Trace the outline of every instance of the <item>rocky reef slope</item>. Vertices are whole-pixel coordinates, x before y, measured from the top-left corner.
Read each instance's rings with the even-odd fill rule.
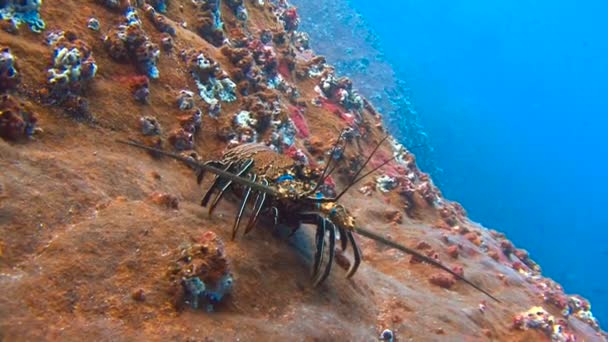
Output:
[[[349,80],[341,77],[308,47],[307,36],[298,31],[298,12],[283,1],[161,1],[1,1],[0,115],[0,340],[254,340],[376,340],[384,329],[390,329],[397,340],[483,340],[524,341],[550,339],[557,341],[600,341],[605,339],[584,298],[564,294],[559,285],[541,276],[539,266],[498,232],[487,230],[468,220],[462,207],[443,198],[428,176],[417,169],[414,156],[394,141],[384,144],[369,164],[375,166],[394,156],[394,160],[366,179],[340,201],[357,217],[357,224],[439,260],[502,300],[498,303],[431,266],[366,238],[358,237],[365,261],[353,278],[347,280],[336,266],[327,281],[315,289],[309,280],[312,230],[305,226],[290,238],[264,218],[250,234],[229,239],[238,201],[227,197],[210,217],[198,204],[204,189],[210,185],[210,176],[199,188],[193,171],[182,163],[116,143],[116,139],[134,139],[199,160],[218,159],[226,148],[248,142],[260,142],[300,163],[321,167],[329,155],[340,165],[323,187],[327,194],[342,189],[385,134],[380,116]],[[346,150],[331,149],[342,131],[348,143]],[[339,264],[349,263],[340,255]]]

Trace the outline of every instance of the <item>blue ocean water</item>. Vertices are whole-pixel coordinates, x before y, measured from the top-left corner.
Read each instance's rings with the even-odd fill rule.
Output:
[[[376,62],[390,64],[395,71],[390,78],[406,80],[409,95],[433,150],[433,163],[444,171],[433,175],[445,196],[464,205],[472,219],[503,232],[519,247],[526,249],[543,268],[543,274],[560,282],[568,293],[578,293],[591,300],[593,312],[602,324],[608,322],[608,211],[605,206],[608,193],[607,129],[608,125],[608,4],[605,0],[582,0],[575,2],[538,0],[534,2],[519,0],[476,1],[468,0],[393,1],[326,0],[327,3],[345,2],[357,11],[376,34],[373,46]],[[342,56],[328,56],[331,61]]]

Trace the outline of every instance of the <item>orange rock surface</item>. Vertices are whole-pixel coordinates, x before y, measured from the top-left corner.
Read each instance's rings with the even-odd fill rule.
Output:
[[[454,213],[449,225],[424,196],[428,189],[413,193],[409,201],[397,191],[372,191],[369,197],[354,189],[341,200],[357,218],[359,224],[412,248],[423,240],[437,254],[439,261],[453,268],[455,255],[467,278],[487,289],[503,302],[497,304],[460,281],[445,289],[431,283],[438,271],[427,263],[409,263],[409,256],[359,236],[365,262],[352,279],[346,279],[336,266],[327,281],[315,289],[309,280],[313,229],[302,229],[290,240],[273,235],[270,220],[262,220],[253,233],[230,242],[230,229],[237,209],[236,200],[223,201],[211,217],[198,204],[209,179],[199,188],[193,171],[175,160],[153,158],[148,154],[115,142],[116,138],[145,140],[140,132],[140,117],[154,116],[163,128],[163,139],[180,124],[176,98],[181,89],[196,89],[185,62],[178,56],[181,49],[201,49],[228,71],[235,67],[227,57],[195,32],[197,17],[190,0],[170,0],[166,19],[176,30],[172,52],[162,52],[158,64],[160,79],[150,81],[149,104],[142,104],[133,99],[129,79],[140,74],[133,63],[117,63],[109,56],[102,41],[103,34],[122,21],[124,15],[90,1],[67,1],[44,1],[41,11],[47,30],[72,30],[91,47],[99,69],[85,93],[93,120],[75,120],[60,106],[48,105],[41,100],[53,51],[44,42],[44,34],[31,33],[24,25],[15,35],[0,30],[0,40],[18,58],[21,82],[12,93],[38,114],[38,124],[43,130],[30,139],[0,142],[0,340],[122,340],[229,341],[278,340],[375,341],[383,329],[392,329],[397,340],[434,341],[536,341],[548,338],[540,330],[513,328],[513,318],[537,305],[556,317],[562,317],[560,308],[543,300],[544,278],[524,264],[515,271],[511,260],[502,255],[501,237]],[[224,251],[234,277],[234,291],[212,312],[187,308],[180,312],[174,308],[167,271],[181,245],[192,241],[210,230],[224,241]],[[312,105],[318,80],[286,75],[307,105],[303,113],[316,151],[327,150],[345,124],[342,118],[326,108]],[[218,120],[204,114],[202,130],[195,135],[195,150],[203,160],[218,158],[227,145],[217,137],[243,105],[243,95],[234,102],[224,103]],[[245,0],[248,11],[247,31],[256,34],[265,28],[276,30],[278,23],[268,3],[262,7]],[[585,342],[605,339],[585,321],[573,315],[568,318],[568,330]],[[223,17],[227,35],[239,33],[231,30],[243,25],[223,3]],[[140,9],[144,31],[158,45],[163,36]],[[385,133],[374,126],[360,150],[367,154]],[[102,29],[98,32],[86,28],[90,16],[98,18]],[[380,119],[365,110],[364,117],[374,124]],[[346,185],[343,177],[336,177],[337,190]],[[277,93],[284,105],[291,103],[285,95]],[[388,145],[380,150],[385,155],[393,154]],[[302,138],[295,145],[305,150]]]

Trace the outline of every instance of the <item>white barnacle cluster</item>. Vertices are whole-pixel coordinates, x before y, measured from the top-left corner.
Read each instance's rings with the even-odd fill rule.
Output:
[[[64,88],[72,85],[76,85],[83,81],[88,81],[95,77],[97,70],[97,66],[90,50],[81,45],[74,44],[65,37],[63,31],[50,32],[47,38],[47,42],[53,49],[53,64],[48,70],[48,83],[54,87]]]

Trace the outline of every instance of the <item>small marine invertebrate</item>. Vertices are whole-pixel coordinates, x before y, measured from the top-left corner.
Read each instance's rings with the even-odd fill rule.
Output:
[[[32,112],[22,103],[10,95],[6,94],[0,96],[0,137],[6,140],[18,140],[22,138],[29,138],[41,129],[36,127],[38,120],[36,115]]]
[[[19,73],[15,56],[11,52],[10,48],[6,47],[0,47],[0,93],[3,93],[7,91],[15,88],[20,82],[21,77]]]
[[[241,70],[243,75],[246,75],[254,64],[253,56],[249,48],[234,48],[226,45],[221,48],[222,54],[229,58],[232,63]]]
[[[229,268],[228,261],[225,255],[223,243],[215,233],[207,231],[196,242],[187,244],[181,247],[175,262],[171,266],[168,274],[172,287],[171,292],[173,293],[175,306],[179,310],[186,304],[190,305],[194,310],[204,306],[207,311],[213,311],[214,305],[222,301],[231,291],[234,285],[234,280]]]
[[[263,29],[260,33],[260,41],[264,44],[268,44],[272,42],[273,36],[272,31],[268,29]]]
[[[48,70],[49,76],[48,82],[53,87],[61,91],[65,89],[73,91],[80,91],[85,83],[95,77],[97,70],[97,66],[92,54],[91,48],[85,42],[81,40],[72,32],[59,31],[50,33],[47,38],[47,43],[54,49],[53,62],[52,67]]]
[[[23,23],[27,24],[33,32],[40,33],[45,29],[45,23],[40,16],[39,11],[43,0],[4,0],[0,2],[0,20],[10,22],[10,27],[14,27],[16,29]]]
[[[104,37],[104,45],[111,57],[118,61],[126,61],[131,60],[135,61],[139,69],[151,78],[156,80],[159,76],[159,71],[156,65],[160,55],[160,51],[157,45],[151,42],[142,27],[142,24],[138,16],[137,11],[133,8],[128,8],[125,14],[126,22],[110,30],[108,34]]]
[[[257,142],[257,133],[254,127],[257,125],[257,120],[251,116],[251,112],[243,110],[236,114],[235,114],[233,122],[234,129],[238,136],[237,137],[239,143],[253,142]]]

